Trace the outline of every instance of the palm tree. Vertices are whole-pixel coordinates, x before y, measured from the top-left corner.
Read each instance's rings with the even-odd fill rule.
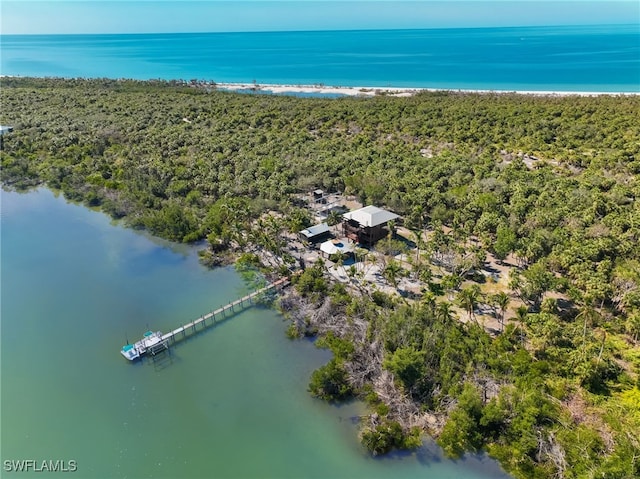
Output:
[[[403,274],[405,270],[402,267],[397,261],[391,259],[382,272],[384,277],[393,287],[397,289],[398,284],[399,280],[405,274]]]
[[[328,214],[327,217],[327,221],[326,221],[329,226],[333,226],[338,225],[341,221],[341,214],[339,213],[335,210],[331,210]]]
[[[367,249],[359,247],[356,246],[354,250],[354,256],[357,263],[362,263],[362,267],[366,266],[366,262],[369,254],[369,252]]]
[[[432,312],[432,313],[435,312],[436,304],[436,297],[434,293],[430,291],[426,291],[423,295],[421,300],[421,304],[428,308],[428,310]]]
[[[454,319],[454,314],[451,307],[451,303],[447,301],[444,301],[437,304],[435,314],[436,312],[436,318],[443,323],[446,324],[450,323]]]
[[[449,300],[453,299],[453,294],[454,290],[458,287],[461,281],[460,277],[456,275],[446,275],[442,277],[442,278],[440,283],[442,287],[446,292]]]
[[[395,238],[396,223],[395,220],[391,220],[387,222],[387,227],[389,231],[389,233],[388,237],[391,238]]]
[[[507,308],[510,302],[510,297],[503,291],[493,295],[493,300],[500,310],[499,320],[501,328],[501,332],[505,331],[504,330],[504,319]]]
[[[528,315],[529,310],[526,306],[522,305],[515,309],[516,317],[516,319],[521,323],[525,323]]]
[[[346,273],[344,266],[344,263],[348,256],[345,253],[339,252],[334,255],[335,271],[339,271],[341,267],[344,273]]]
[[[460,306],[465,309],[468,314],[470,319],[476,320],[474,312],[477,306],[480,294],[480,288],[476,285],[470,286],[472,287],[462,289],[457,295],[457,301]]]
[[[515,309],[516,317],[518,321],[518,328],[520,335],[520,340],[522,345],[524,345],[525,339],[525,334],[524,330],[523,325],[526,321],[529,311],[527,306],[522,305]]]
[[[424,230],[418,229],[413,229],[409,231],[411,231],[416,247],[416,264],[419,265],[421,256],[420,254],[422,248],[423,250],[425,246],[425,241],[422,234]]]
[[[595,308],[588,304],[584,304],[580,309],[580,312],[575,316],[576,322],[581,319],[583,322],[583,348],[586,348],[588,326],[593,326],[598,323],[602,316]]]

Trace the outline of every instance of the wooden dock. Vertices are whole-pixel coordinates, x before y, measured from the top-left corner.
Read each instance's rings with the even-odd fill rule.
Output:
[[[290,280],[283,278],[230,303],[179,327],[167,333],[162,335],[162,341],[165,345],[170,340],[174,342],[187,337],[187,333],[195,333],[200,325],[201,330],[216,323],[219,319],[223,319],[227,317],[229,313],[236,313],[253,304],[253,299],[258,296],[271,290],[286,286]],[[210,320],[208,325],[207,320]]]

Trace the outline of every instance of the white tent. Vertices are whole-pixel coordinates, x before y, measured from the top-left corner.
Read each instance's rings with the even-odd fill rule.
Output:
[[[320,246],[320,250],[328,255],[332,255],[337,253],[341,253],[346,254],[354,251],[354,247],[352,243],[351,243],[346,240],[329,240],[324,242]]]

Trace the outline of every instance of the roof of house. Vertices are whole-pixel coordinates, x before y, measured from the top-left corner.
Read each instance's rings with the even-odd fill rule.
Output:
[[[342,216],[346,219],[355,221],[364,227],[374,227],[399,218],[399,215],[383,209],[373,206],[366,206],[366,207],[346,213]]]
[[[300,234],[304,235],[305,237],[309,238],[329,232],[329,227],[327,223],[321,223],[300,231]]]

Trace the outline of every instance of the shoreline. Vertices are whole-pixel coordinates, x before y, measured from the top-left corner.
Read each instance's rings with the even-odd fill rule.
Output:
[[[546,97],[565,97],[574,96],[585,97],[608,96],[640,96],[640,91],[635,92],[615,91],[574,91],[552,90],[522,90],[500,89],[448,88],[418,87],[368,86],[325,85],[321,83],[314,84],[239,82],[219,82],[209,80],[161,79],[167,82],[176,82],[192,86],[211,87],[224,91],[242,92],[249,91],[253,92],[279,95],[294,94],[327,95],[371,97],[375,96],[408,97],[424,92],[433,92],[467,94],[483,94],[506,95],[513,94]],[[71,79],[75,78],[88,80],[97,79],[93,77],[71,77],[7,75],[0,74],[0,79],[6,78],[29,79]],[[111,78],[115,81],[130,80],[144,82],[153,82],[159,80],[152,78],[145,79]]]
[[[579,96],[583,97],[604,96],[633,96],[640,95],[640,92],[592,92],[572,91],[534,90],[466,89],[415,87],[388,87],[366,86],[327,86],[320,84],[273,84],[253,83],[217,82],[210,85],[215,85],[216,89],[228,91],[252,91],[256,93],[281,94],[296,93],[326,95],[361,96],[381,96],[404,97],[412,96],[424,92],[441,92],[467,94],[512,94],[551,97]]]

